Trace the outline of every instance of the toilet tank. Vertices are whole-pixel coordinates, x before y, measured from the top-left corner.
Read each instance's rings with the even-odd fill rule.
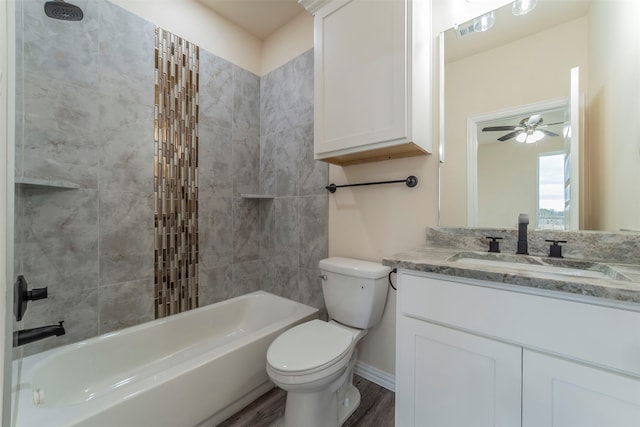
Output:
[[[322,277],[322,285],[324,298],[329,318],[346,325],[362,329],[368,329],[380,321],[385,305],[388,287],[388,276],[390,268],[374,262],[337,257],[320,260],[319,265]]]

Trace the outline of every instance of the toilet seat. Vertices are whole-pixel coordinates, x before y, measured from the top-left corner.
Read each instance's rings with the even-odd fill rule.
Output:
[[[296,376],[303,376],[322,371],[346,359],[346,363],[353,347],[354,334],[345,328],[319,320],[312,320],[288,330],[275,339],[267,351],[267,361],[271,371],[287,377]]]

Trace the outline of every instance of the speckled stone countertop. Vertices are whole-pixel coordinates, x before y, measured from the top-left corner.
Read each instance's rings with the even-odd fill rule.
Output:
[[[386,257],[382,264],[392,267],[453,276],[569,293],[640,304],[640,235],[590,232],[564,232],[530,231],[529,255],[515,255],[515,243],[518,234],[516,230],[432,228],[427,231],[427,246]],[[548,258],[549,243],[544,241],[551,240],[567,240],[564,259]],[[552,271],[557,266],[604,273],[604,277],[588,277],[559,274]],[[488,241],[486,236],[503,236],[500,254],[487,253]],[[533,268],[542,271],[529,271],[522,265],[541,265]],[[507,265],[490,265],[494,261],[508,261]],[[481,260],[479,264],[473,263],[474,259]],[[482,265],[485,259],[490,261]],[[570,245],[575,245],[573,252]]]

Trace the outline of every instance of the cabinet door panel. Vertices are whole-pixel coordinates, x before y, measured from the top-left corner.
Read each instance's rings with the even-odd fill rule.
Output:
[[[524,350],[523,361],[523,427],[551,426],[556,427],[640,427],[640,379],[627,376],[538,353]]]
[[[339,2],[337,9],[321,11],[316,17],[316,41],[323,67],[316,74],[316,95],[320,101],[316,105],[316,126],[320,132],[316,136],[316,152],[325,152],[405,138],[407,134],[406,111],[407,107],[406,92],[406,44],[405,21],[406,5],[404,0],[392,0],[374,1],[353,0],[345,3]]]
[[[521,414],[521,348],[436,325],[401,316],[398,327],[397,386],[397,401],[396,424],[403,426],[433,426],[444,427],[475,426],[512,426],[520,424]]]

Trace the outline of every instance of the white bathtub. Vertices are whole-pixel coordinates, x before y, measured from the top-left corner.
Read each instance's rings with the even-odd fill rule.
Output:
[[[14,361],[13,412],[13,426],[93,426],[124,427],[161,426],[182,427],[217,424],[273,387],[265,371],[267,347],[280,333],[296,324],[317,317],[318,310],[265,292],[255,292],[219,303],[97,337],[24,358],[19,372],[18,361]]]

